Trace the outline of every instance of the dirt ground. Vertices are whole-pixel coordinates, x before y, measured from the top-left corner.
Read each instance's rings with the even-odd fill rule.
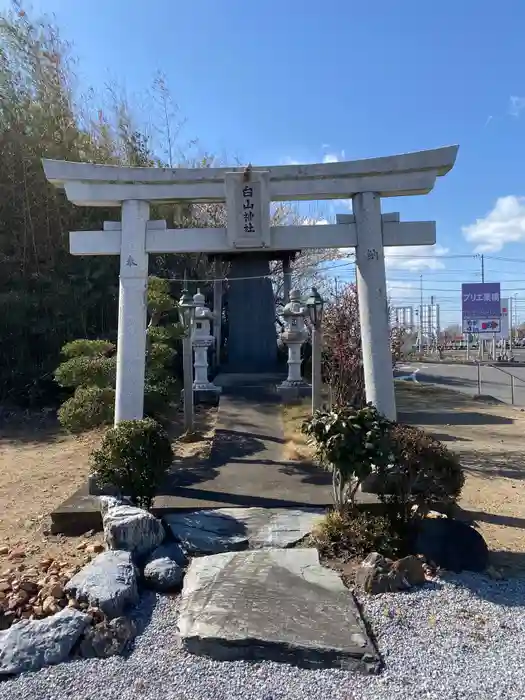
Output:
[[[460,455],[467,477],[460,504],[460,516],[472,520],[490,546],[492,564],[507,573],[525,573],[525,500],[522,495],[525,482],[525,411],[500,403],[474,400],[457,392],[398,381],[396,388],[396,397],[400,421],[416,425],[432,433]],[[300,425],[308,413],[308,405],[284,407],[285,435],[285,459],[311,459],[312,453],[300,431]]]
[[[100,442],[104,430],[97,430],[77,437],[64,433],[54,418],[46,414],[19,415],[15,414],[0,423],[0,557],[0,576],[11,569],[31,570],[43,559],[50,558],[73,565],[82,564],[93,556],[102,540],[101,534],[88,533],[82,537],[68,537],[50,535],[48,515],[85,482],[89,471],[89,454]],[[182,434],[182,416],[178,412],[173,418],[170,428],[176,463],[185,463],[207,456],[211,447],[216,415],[216,409],[198,407],[196,414],[196,436],[187,439],[177,440]]]

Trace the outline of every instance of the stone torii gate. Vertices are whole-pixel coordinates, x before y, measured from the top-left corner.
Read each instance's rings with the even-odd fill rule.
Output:
[[[432,150],[347,162],[253,168],[174,169],[113,166],[50,160],[42,161],[46,176],[51,183],[64,190],[69,200],[78,206],[121,207],[121,222],[105,222],[102,231],[70,232],[70,250],[73,255],[120,255],[120,272],[115,422],[143,417],[144,378],[146,342],[146,294],[149,253],[183,253],[234,254],[234,260],[257,260],[307,248],[332,248],[355,247],[366,396],[384,415],[395,419],[396,412],[390,349],[384,252],[384,246],[433,245],[436,241],[435,222],[401,222],[398,214],[381,214],[381,198],[425,194],[431,191],[437,177],[445,175],[454,165],[458,147],[451,146]],[[227,228],[167,229],[165,221],[149,221],[150,203],[180,201],[227,202]],[[270,201],[321,200],[351,198],[353,215],[337,216],[337,224],[270,227]],[[253,323],[248,316],[242,323]]]

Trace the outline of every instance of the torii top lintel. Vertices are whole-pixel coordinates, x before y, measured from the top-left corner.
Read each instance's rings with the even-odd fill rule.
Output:
[[[269,194],[271,201],[337,199],[350,197],[361,192],[374,192],[384,197],[427,194],[433,187],[437,177],[445,175],[455,163],[459,146],[454,146],[390,156],[343,162],[263,167],[253,167],[252,171],[263,171],[268,173]],[[120,206],[124,200],[166,201],[189,200],[205,202],[219,202],[225,200],[224,178],[227,173],[244,171],[243,167],[209,168],[153,168],[104,165],[43,159],[43,166],[47,179],[57,187],[64,189],[69,200],[78,205],[93,206]]]

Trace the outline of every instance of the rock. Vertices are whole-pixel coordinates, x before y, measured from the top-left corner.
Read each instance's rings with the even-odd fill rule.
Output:
[[[382,555],[377,552],[372,552],[362,561],[361,567],[366,568],[373,568],[381,571],[388,572],[390,568],[392,561],[387,559]]]
[[[157,548],[150,554],[145,563],[146,564],[152,561],[163,558],[168,558],[172,560],[181,567],[186,567],[188,563],[188,559],[186,554],[179,543],[175,542],[166,542],[166,543]]]
[[[392,570],[387,573],[377,573],[372,579],[370,583],[370,588],[368,591],[371,595],[375,595],[384,593],[401,591],[411,587],[406,581],[402,573],[398,571]]]
[[[10,610],[14,610],[18,607],[26,603],[29,599],[29,594],[22,590],[20,590],[10,595],[9,600],[8,607]]]
[[[368,636],[356,604],[336,572],[320,565],[317,551],[313,548],[297,549],[262,549],[243,552],[230,552],[193,559],[187,572],[181,597],[178,625],[181,645],[188,652],[223,660],[241,659],[283,661],[307,667],[329,666],[377,671],[380,663],[378,655]]]
[[[57,602],[53,596],[49,596],[44,599],[42,605],[42,609],[45,614],[52,614],[58,612],[59,608],[58,607]]]
[[[0,592],[7,592],[11,590],[11,584],[9,580],[4,578],[5,579],[0,579]]]
[[[26,556],[26,552],[24,547],[23,546],[19,546],[10,550],[9,553],[8,557],[11,561],[12,560],[23,558]]]
[[[254,508],[227,508],[187,513],[165,515],[164,520],[175,538],[190,554],[211,554],[229,551],[238,551],[248,548],[264,548],[268,547],[283,548],[293,545],[308,535],[323,512],[318,509],[267,509],[252,507]]]
[[[426,581],[424,566],[422,561],[412,554],[396,561],[392,565],[392,570],[397,571],[403,576],[407,583],[411,586],[423,585]]]
[[[42,559],[39,563],[39,568],[45,571],[47,571],[54,562],[54,560],[50,558]]]
[[[161,521],[145,510],[118,502],[114,499],[109,497],[100,497],[105,539],[107,545],[110,550],[123,550],[131,552],[135,557],[139,558],[147,555],[162,543],[165,537],[165,532]]]
[[[88,544],[87,542],[80,542],[76,547],[77,550],[80,551],[85,550]]]
[[[167,557],[162,557],[149,562],[144,569],[144,578],[147,586],[155,590],[162,591],[168,591],[180,588],[184,575],[184,570],[174,561]]]
[[[65,591],[81,601],[88,602],[90,606],[99,607],[109,618],[120,617],[127,605],[135,605],[138,601],[137,575],[130,552],[109,550],[100,554],[79,572],[66,584]]]
[[[11,625],[16,619],[16,613],[12,611],[0,611],[0,630],[8,629]]]
[[[185,553],[177,542],[171,542],[160,546],[150,555],[146,561],[144,569],[144,577],[146,585],[151,588],[160,591],[168,591],[180,588],[184,575],[183,567],[187,565],[188,561]]]
[[[92,617],[95,623],[105,622],[106,618],[103,612],[100,608],[94,607],[89,607],[86,611],[86,613]]]
[[[86,658],[105,658],[122,653],[128,643],[135,638],[137,631],[133,622],[127,618],[123,617],[118,617],[108,622],[102,622],[93,627],[88,628],[80,644],[80,655]]]
[[[103,552],[105,549],[104,545],[100,543],[93,543],[93,544],[86,545],[85,550],[87,553],[96,554]]]
[[[443,519],[424,519],[419,523],[415,547],[416,553],[424,556],[427,561],[434,562],[436,566],[455,572],[466,570],[480,572],[485,570],[489,562],[489,556],[487,544],[479,532],[464,522],[447,518]]]
[[[180,542],[184,550],[193,555],[206,554],[213,554],[231,551],[239,551],[247,548],[249,543],[246,535],[244,526],[229,516],[224,516],[218,511],[197,511],[199,512],[166,515],[164,519],[175,539]]]
[[[56,599],[61,599],[64,595],[64,587],[59,583],[55,583],[51,585],[51,586],[48,590],[48,595]]]
[[[60,663],[68,657],[72,649],[89,623],[90,619],[87,615],[68,608],[50,617],[40,620],[23,620],[12,625],[8,630],[0,632],[0,675],[7,675],[30,671],[35,671],[44,666]]]
[[[250,548],[256,549],[261,548],[287,548],[297,543],[311,533],[317,523],[324,513],[323,509],[267,509],[254,507],[252,508],[239,508],[221,509],[221,513],[234,518],[244,526],[248,535]]]
[[[0,547],[0,556],[3,556],[9,553],[9,546],[5,545],[1,546]]]
[[[419,585],[425,582],[425,574],[422,563],[417,557],[409,556],[394,562],[373,551],[364,560],[356,573],[356,584],[366,592],[373,595],[390,592],[394,592],[408,589],[413,585]]]
[[[20,589],[24,590],[26,592],[31,595],[33,595],[38,592],[39,588],[37,584],[34,582],[29,580],[25,580],[20,583]]]

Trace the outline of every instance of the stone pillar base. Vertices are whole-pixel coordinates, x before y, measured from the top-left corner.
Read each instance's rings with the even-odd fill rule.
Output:
[[[206,384],[199,383],[198,385],[193,385],[194,401],[194,405],[209,405],[216,406],[219,402],[221,392],[221,388],[210,382]]]
[[[310,397],[312,389],[310,385],[303,381],[299,382],[292,382],[285,380],[279,385],[277,385],[276,389],[281,398],[281,401],[286,404],[291,403],[295,403],[306,397]]]

